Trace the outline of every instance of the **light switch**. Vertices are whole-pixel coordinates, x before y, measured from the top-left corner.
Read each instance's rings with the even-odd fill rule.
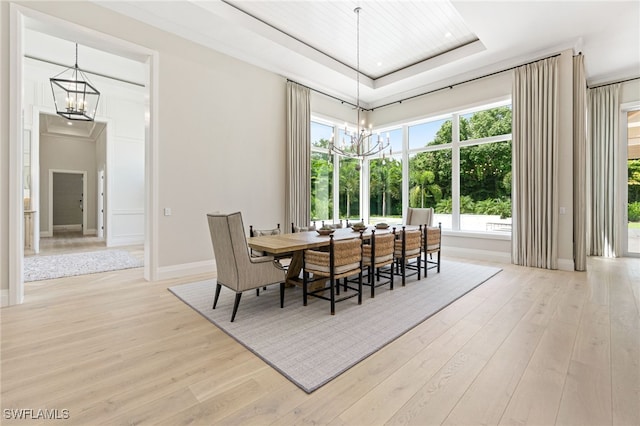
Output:
[[[172,212],[171,213],[171,208],[164,208],[164,216],[171,216]]]

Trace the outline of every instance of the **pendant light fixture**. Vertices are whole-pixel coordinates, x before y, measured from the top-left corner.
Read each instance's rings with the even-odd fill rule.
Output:
[[[360,161],[357,167],[358,171],[362,162],[366,157],[378,155],[384,151],[390,144],[388,136],[386,140],[380,138],[379,134],[375,140],[372,137],[372,128],[366,129],[364,119],[361,121],[360,117],[361,111],[359,93],[360,95],[360,17],[361,7],[356,7],[354,10],[357,16],[357,54],[356,81],[357,85],[356,94],[356,98],[357,122],[355,131],[349,134],[346,124],[344,131],[347,140],[343,139],[336,143],[334,134],[329,143],[329,150],[330,154],[335,153],[341,156],[359,159]]]
[[[82,72],[78,66],[78,45],[76,42],[76,47],[75,66],[66,69],[50,79],[54,100],[56,110],[57,114],[69,120],[93,121],[96,113],[100,93],[91,83],[84,72]]]

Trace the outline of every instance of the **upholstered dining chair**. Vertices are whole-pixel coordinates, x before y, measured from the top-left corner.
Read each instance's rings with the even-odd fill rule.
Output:
[[[437,268],[437,273],[440,273],[441,259],[441,223],[438,223],[438,227],[425,227],[424,230],[425,237],[424,238],[425,243],[423,248],[424,256],[424,261],[425,277],[426,277],[429,269]],[[433,254],[437,252],[437,260],[433,261]]]
[[[312,225],[306,226],[299,226],[295,225],[292,221],[291,226],[291,232],[294,233],[311,231],[315,231],[317,229],[316,226],[316,221],[312,221]]]
[[[363,266],[367,268],[367,281],[363,284],[371,287],[370,298],[375,298],[375,288],[388,284],[390,285],[390,289],[393,290],[394,284],[394,276],[393,269],[395,242],[395,235],[392,233],[381,234],[375,235],[375,229],[371,231],[371,236],[368,244],[363,244]],[[390,267],[386,270],[382,269],[387,266]],[[386,279],[381,282],[381,276]]]
[[[242,217],[240,212],[229,214],[207,214],[217,271],[217,278],[216,289],[213,304],[215,310],[222,285],[236,292],[235,300],[230,322],[234,321],[243,292],[274,284],[280,284],[280,307],[284,308],[285,270],[281,268],[272,256],[250,257]]]
[[[321,251],[309,249],[305,250],[303,258],[303,304],[307,307],[308,297],[310,296],[330,301],[330,309],[331,315],[335,315],[335,303],[358,296],[358,304],[362,304],[362,240],[358,238],[338,241],[334,241],[334,236],[330,235],[329,251]],[[320,280],[325,281],[328,277],[329,283],[329,297],[325,296],[326,287],[309,290],[309,283]],[[345,293],[349,290],[354,290],[353,293],[346,294],[340,298],[336,298],[340,293],[339,279],[344,278]],[[347,282],[346,278],[358,274],[358,287],[353,287]],[[313,273],[313,280],[309,277]]]
[[[404,225],[401,231],[396,235],[394,255],[396,262],[396,266],[402,278],[402,286],[405,286],[406,278],[417,273],[417,279],[421,280],[422,234],[423,232],[421,224],[419,229],[406,230]],[[417,271],[407,275],[407,269],[411,269]],[[415,258],[416,262],[410,262]]]
[[[417,226],[419,225],[428,226],[432,226],[433,224],[434,211],[433,208],[416,208],[408,207],[407,210],[406,225],[413,225]]]

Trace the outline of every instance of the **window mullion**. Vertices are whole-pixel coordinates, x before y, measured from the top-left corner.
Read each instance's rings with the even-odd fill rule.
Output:
[[[452,177],[451,175],[452,183],[452,230],[460,230],[460,114],[453,114],[452,119]]]

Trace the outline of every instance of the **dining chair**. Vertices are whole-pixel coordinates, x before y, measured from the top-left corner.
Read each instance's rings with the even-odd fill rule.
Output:
[[[412,225],[419,226],[417,225],[429,226],[433,226],[433,222],[434,212],[433,208],[416,208],[408,207],[407,210],[406,225]]]
[[[424,254],[424,261],[425,277],[426,277],[429,269],[437,268],[437,273],[440,273],[441,259],[441,223],[438,223],[438,227],[424,227],[424,240],[425,242],[423,250]],[[437,252],[437,260],[433,261],[433,254]]]
[[[291,226],[291,232],[294,233],[303,232],[314,231],[317,229],[316,225],[316,221],[312,221],[312,225],[301,227],[303,226],[296,226],[292,221]]]
[[[305,250],[303,258],[303,303],[306,307],[309,296],[330,301],[330,309],[331,315],[335,315],[335,303],[358,296],[358,304],[362,304],[362,241],[359,237],[346,240],[334,241],[334,236],[330,235],[329,251],[322,251],[310,249]],[[325,286],[309,291],[309,284],[316,281],[329,279],[329,297],[325,296]],[[346,278],[358,274],[358,286],[354,287],[347,282]],[[340,295],[339,281],[342,277],[344,279],[345,295],[339,298],[335,297]],[[354,290],[353,293],[346,294],[348,290]],[[309,278],[312,273],[314,278]]]
[[[251,257],[249,253],[242,217],[240,212],[229,214],[207,214],[217,272],[216,289],[212,308],[215,310],[222,285],[236,292],[235,300],[230,322],[234,321],[243,292],[274,284],[280,284],[280,307],[284,308],[285,271],[275,260],[272,256]]]
[[[417,279],[421,280],[422,234],[422,226],[420,225],[418,230],[414,229],[408,230],[403,226],[401,231],[396,235],[394,255],[396,262],[396,270],[402,277],[402,285],[405,287],[406,277],[417,274]],[[408,275],[407,269],[416,270]],[[409,262],[414,259],[416,262]],[[395,235],[395,227],[394,232]]]
[[[395,242],[395,235],[392,233],[381,234],[375,235],[375,229],[371,231],[371,236],[368,244],[363,244],[363,266],[367,268],[367,281],[363,284],[371,287],[371,298],[375,298],[375,288],[388,284],[390,285],[390,290],[394,289],[394,276],[393,269]],[[381,277],[386,279],[381,281]],[[383,269],[388,266],[390,268]]]

